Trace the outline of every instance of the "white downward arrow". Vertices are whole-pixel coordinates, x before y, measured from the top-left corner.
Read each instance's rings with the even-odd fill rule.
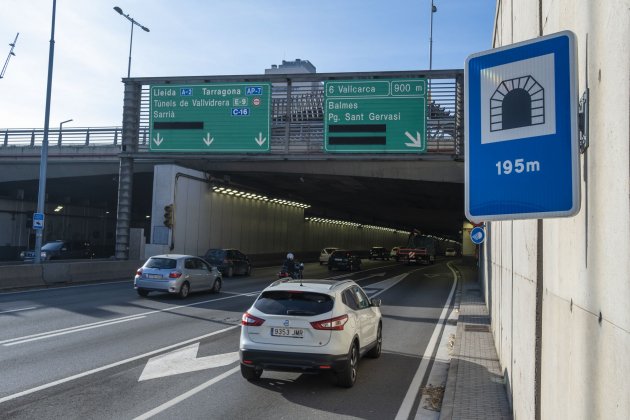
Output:
[[[213,136],[212,138],[211,136],[209,132],[208,132],[206,137],[202,139],[207,146],[210,146],[214,140]]]
[[[406,130],[405,134],[411,141],[411,143],[405,143],[406,146],[413,147],[421,148],[422,146],[422,140],[419,132],[416,132],[416,136],[414,139],[414,136],[408,132]]]
[[[198,349],[200,343],[196,343],[189,346],[149,359],[139,379],[141,381],[196,371],[225,366],[233,363],[239,360],[239,353],[235,352],[215,355],[205,357],[197,358]]]
[[[261,146],[265,143],[266,139],[266,137],[262,137],[262,133],[260,131],[259,134],[258,138],[255,137],[255,140],[259,146]]]
[[[160,134],[158,132],[157,134],[157,138],[155,138],[153,139],[154,143],[158,146],[163,142],[164,138],[160,138]]]

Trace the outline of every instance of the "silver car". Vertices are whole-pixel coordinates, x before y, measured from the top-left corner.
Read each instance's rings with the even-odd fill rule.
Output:
[[[211,291],[218,294],[222,285],[222,277],[219,271],[200,258],[189,255],[168,254],[150,257],[144,265],[137,270],[134,280],[134,287],[140,296],[145,297],[152,291],[166,292],[177,295],[181,298],[186,298],[191,291]]]

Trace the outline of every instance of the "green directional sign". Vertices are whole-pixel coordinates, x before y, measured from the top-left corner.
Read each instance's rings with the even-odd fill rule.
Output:
[[[424,153],[426,149],[426,79],[389,79],[369,80],[325,81],[324,122],[325,148],[326,152],[356,153]]]
[[[271,83],[212,84],[198,85],[151,85],[150,90],[150,150],[157,152],[269,152],[270,137]]]

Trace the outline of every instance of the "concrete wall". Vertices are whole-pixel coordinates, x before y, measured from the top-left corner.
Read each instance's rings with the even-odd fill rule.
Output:
[[[392,232],[367,228],[362,228],[306,221],[302,208],[214,193],[201,172],[173,165],[156,165],[154,175],[151,235],[150,243],[145,246],[145,256],[167,253],[181,253],[202,256],[208,248],[236,248],[249,255],[293,252],[297,255],[316,252],[322,248],[330,246],[353,249],[366,250],[373,246],[391,247],[406,244],[408,232]],[[164,207],[174,202],[174,225],[171,230],[164,227]],[[159,244],[159,234],[166,232],[168,238],[165,244]]]
[[[577,34],[579,91],[584,93],[587,77],[590,90],[590,148],[580,157],[582,202],[580,213],[572,218],[543,220],[542,238],[538,238],[536,221],[488,222],[488,240],[484,246],[480,269],[483,279],[498,354],[505,373],[515,418],[531,419],[535,416],[535,331],[536,285],[541,280],[543,285],[542,366],[540,414],[542,419],[613,419],[630,418],[630,360],[627,356],[630,340],[630,182],[630,0],[552,0],[530,1],[498,0],[494,43],[496,47],[568,29]],[[543,255],[537,256],[537,243],[542,240]],[[539,262],[542,269],[542,278],[536,273]]]
[[[86,283],[117,280],[128,280],[131,284],[137,268],[143,265],[144,261],[133,260],[121,261],[101,261],[92,260],[88,261],[53,262],[36,265],[32,264],[0,266],[0,290],[40,287],[62,284]]]

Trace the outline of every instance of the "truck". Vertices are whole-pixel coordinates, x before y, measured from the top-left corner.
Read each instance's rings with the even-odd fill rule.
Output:
[[[409,234],[407,245],[408,246],[398,249],[397,259],[408,264],[417,263],[433,264],[435,261],[437,239],[430,236],[421,234],[419,231],[415,230]]]

